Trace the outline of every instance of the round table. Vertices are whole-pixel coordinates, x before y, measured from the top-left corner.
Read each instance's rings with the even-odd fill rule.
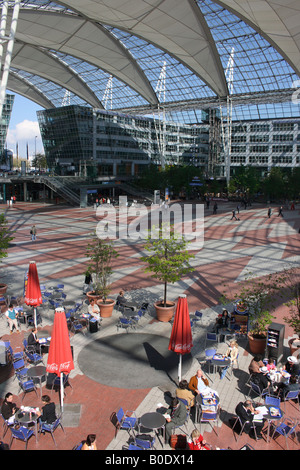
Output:
[[[35,427],[35,431],[36,443],[38,440],[38,431],[37,426],[38,418],[39,418],[38,414],[34,412],[30,412],[19,410],[16,414],[16,419],[15,417],[16,422],[27,427],[28,427],[29,424],[33,423]]]
[[[213,365],[213,368],[217,367],[226,368],[224,367],[229,367],[231,365],[231,361],[230,358],[216,359],[212,358],[210,361],[211,365]]]
[[[27,374],[28,378],[32,379],[32,380],[37,379],[39,380],[40,388],[40,392],[42,397],[42,380],[43,378],[46,374],[46,367],[44,366],[35,366],[28,369]]]
[[[195,422],[199,422],[199,420],[200,410],[202,409],[203,401],[203,400],[207,400],[208,401],[209,399],[214,400],[217,402],[210,405],[215,408],[218,409],[219,403],[220,400],[218,395],[214,394],[216,395],[212,398],[208,397],[210,398],[202,397],[204,396],[200,393],[196,395],[195,399],[196,409],[196,413]],[[209,405],[209,403],[205,403],[203,404]]]
[[[164,428],[166,421],[165,417],[161,414],[157,412],[150,412],[141,416],[141,417],[139,421],[139,426],[142,427],[153,430],[157,432],[159,429]],[[158,432],[157,434],[157,435],[159,439]]]
[[[269,443],[270,431],[270,423],[273,421],[279,421],[283,418],[284,412],[281,408],[279,408],[273,405],[265,405],[267,404],[263,405],[268,409],[268,413],[264,415],[264,417],[268,422],[267,443],[268,441]],[[277,415],[272,415],[270,411],[271,407],[272,408],[278,409],[280,413]]]

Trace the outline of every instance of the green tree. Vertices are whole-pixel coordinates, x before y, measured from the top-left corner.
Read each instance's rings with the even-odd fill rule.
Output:
[[[94,274],[94,291],[95,295],[100,295],[105,303],[107,297],[110,291],[110,277],[112,273],[112,261],[119,256],[117,252],[113,247],[113,243],[109,240],[99,239],[94,231],[91,242],[87,246],[86,254],[90,261],[87,270],[89,273]]]
[[[268,176],[264,181],[263,190],[266,197],[271,200],[275,200],[280,199],[285,197],[287,192],[284,176],[281,169],[276,167],[272,167],[270,172]]]
[[[174,231],[172,226],[167,225],[160,229],[151,230],[154,235],[150,235],[144,247],[150,254],[140,258],[148,265],[145,269],[145,272],[152,272],[151,278],[152,277],[164,283],[164,297],[163,301],[165,307],[166,306],[167,296],[167,284],[178,282],[183,276],[195,270],[189,264],[190,259],[195,257],[188,252],[187,247],[188,242],[180,235]]]

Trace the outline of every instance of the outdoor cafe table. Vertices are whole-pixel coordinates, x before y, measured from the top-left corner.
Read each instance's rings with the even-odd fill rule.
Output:
[[[27,374],[28,378],[35,379],[36,379],[39,381],[40,389],[40,393],[42,397],[42,380],[45,375],[46,377],[46,367],[44,366],[34,366],[29,369],[28,368]]]
[[[37,427],[38,419],[39,417],[37,413],[33,411],[25,411],[20,409],[17,413],[16,416],[16,420],[20,425],[24,425],[26,427],[30,426],[28,425],[32,423],[33,423],[35,428],[35,432],[36,442],[38,442],[38,431]]]
[[[148,412],[140,417],[139,423],[139,427],[141,427],[153,430],[157,433],[158,440],[159,438],[158,430],[162,428],[164,433],[164,439],[165,437],[165,429],[164,427],[166,423],[166,419],[165,418],[161,413],[155,412]],[[163,448],[163,444],[161,443],[161,444]]]
[[[210,361],[210,364],[213,365],[213,369],[214,371],[216,366],[217,367],[223,368],[228,367],[231,365],[231,361],[229,358],[225,358],[217,359],[213,357]]]
[[[263,416],[268,422],[267,441],[268,442],[269,442],[270,434],[270,426],[271,422],[276,421],[276,422],[281,420],[283,418],[284,412],[279,408],[273,405],[268,405],[264,404],[263,406],[267,408],[268,412]],[[276,410],[279,410],[279,414],[272,413],[272,408]]]

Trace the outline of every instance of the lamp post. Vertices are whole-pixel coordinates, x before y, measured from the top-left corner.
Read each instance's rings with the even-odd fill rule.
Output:
[[[36,166],[37,162],[36,157],[36,142],[37,136],[35,136],[35,171],[37,169]]]

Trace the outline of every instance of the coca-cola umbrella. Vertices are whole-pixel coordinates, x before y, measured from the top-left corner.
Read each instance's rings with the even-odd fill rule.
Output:
[[[190,320],[187,299],[185,294],[179,296],[174,319],[171,335],[168,349],[173,351],[179,354],[178,377],[181,382],[182,366],[182,355],[185,354],[190,353],[192,346],[193,348],[191,325]]]
[[[26,305],[34,307],[34,324],[37,328],[37,316],[36,307],[40,306],[43,302],[41,293],[39,280],[36,263],[32,260],[29,265],[28,276],[26,287],[24,301]]]
[[[69,374],[74,368],[74,366],[71,348],[69,334],[64,308],[57,308],[55,311],[54,322],[51,337],[46,370],[50,373],[53,373],[60,377],[61,410],[63,411],[64,387],[64,373]]]

